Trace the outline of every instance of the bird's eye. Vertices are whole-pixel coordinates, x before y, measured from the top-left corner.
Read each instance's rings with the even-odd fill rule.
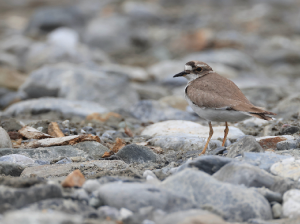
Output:
[[[203,70],[201,69],[203,68],[199,67],[195,70],[199,72]]]

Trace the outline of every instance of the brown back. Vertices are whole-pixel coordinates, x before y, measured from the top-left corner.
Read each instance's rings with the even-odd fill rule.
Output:
[[[246,104],[250,106],[254,106],[250,102],[244,95],[238,87],[231,81],[221,76],[214,72],[212,72],[207,74],[202,77],[196,79],[190,83],[186,89],[186,92],[192,102],[201,107],[218,108],[225,108],[229,107],[233,108],[241,104]]]

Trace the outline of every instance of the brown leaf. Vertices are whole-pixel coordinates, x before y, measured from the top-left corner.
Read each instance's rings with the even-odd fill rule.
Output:
[[[9,133],[8,131],[8,134],[11,140],[15,140],[20,139],[23,137],[19,132],[14,131],[10,131]]]
[[[34,141],[27,144],[27,147],[31,148],[46,147],[55,146],[68,145],[72,145],[76,144],[80,142],[87,141],[96,141],[100,143],[100,138],[97,136],[95,136],[90,134],[88,135],[80,135],[68,136],[57,138],[51,138]]]
[[[108,151],[110,152],[105,152],[102,157],[102,158],[106,158],[109,157],[115,153],[112,151]]]
[[[57,123],[58,122],[51,122],[48,126],[48,134],[54,137],[63,137],[65,136],[61,130],[60,129]]]
[[[22,136],[23,136],[29,139],[38,139],[51,138],[53,137],[49,135],[39,131],[36,129],[32,127],[28,126],[25,126],[18,131]]]
[[[125,142],[123,139],[118,138],[117,137],[116,142],[112,148],[111,151],[114,151],[112,152],[116,153],[127,144]]]
[[[127,127],[125,127],[124,131],[125,129],[125,135],[126,133],[129,137],[133,137],[133,134],[131,130]]]
[[[84,175],[80,172],[81,171],[77,169],[77,170],[74,171],[68,175],[64,181],[63,181],[61,185],[64,187],[80,187],[84,184],[85,180],[85,179]]]
[[[93,113],[87,116],[86,119],[87,120],[98,120],[102,122],[104,122],[108,120],[112,117],[115,118],[119,118],[119,119],[123,117],[119,114],[114,112],[110,112],[108,113],[101,114],[97,113]]]

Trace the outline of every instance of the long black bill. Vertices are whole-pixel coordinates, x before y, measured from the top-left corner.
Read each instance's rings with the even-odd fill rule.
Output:
[[[173,78],[178,77],[184,76],[184,75],[188,74],[188,73],[184,71],[182,72],[181,72],[173,76]]]

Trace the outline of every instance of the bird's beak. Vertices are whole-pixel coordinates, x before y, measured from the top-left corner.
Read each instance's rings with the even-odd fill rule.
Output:
[[[173,76],[173,78],[178,77],[185,76],[183,75],[189,74],[185,71],[184,71],[182,72],[181,72]]]

